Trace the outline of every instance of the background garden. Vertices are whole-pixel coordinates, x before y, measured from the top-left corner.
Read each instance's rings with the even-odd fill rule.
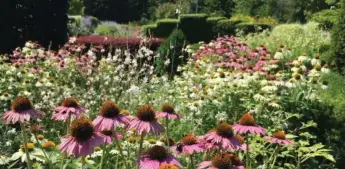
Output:
[[[211,161],[211,167],[219,168],[217,161],[217,153],[233,153],[234,158],[227,165],[228,169],[232,168],[343,168],[345,164],[345,57],[345,0],[125,0],[61,0],[57,1],[3,0],[0,4],[0,34],[3,38],[0,48],[0,112],[2,119],[0,126],[0,168],[47,168],[136,168],[138,159],[143,151],[150,153],[152,149],[162,146],[174,155],[181,165],[160,165],[157,169],[202,167],[203,161]],[[154,112],[178,113],[181,117],[177,119],[159,118],[158,113],[152,121],[161,123],[167,132],[141,134],[138,126],[129,123],[110,129],[122,134],[121,138],[115,138],[106,145],[97,145],[89,155],[81,157],[64,152],[60,147],[63,142],[62,137],[72,132],[71,117],[78,120],[77,114],[61,121],[53,118],[59,106],[67,106],[65,98],[75,98],[77,106],[86,110],[82,115],[92,120],[101,116],[109,100],[115,101],[117,114],[126,116],[129,120],[140,119],[142,111],[151,112],[144,105],[150,104]],[[232,137],[247,148],[224,148],[225,144],[209,146],[208,135],[214,131],[218,134],[224,122],[233,125]],[[5,112],[19,110],[15,106],[24,104],[15,100],[22,95],[31,101],[31,107],[45,114],[29,120],[9,120]],[[191,136],[198,136],[198,145],[203,151],[178,154],[178,146],[189,146]],[[266,134],[243,133],[235,128],[236,124],[247,126],[263,126]],[[291,144],[272,142],[272,138],[291,142]],[[254,120],[244,120],[248,111]],[[23,143],[23,137],[20,133],[27,136],[27,144]]]

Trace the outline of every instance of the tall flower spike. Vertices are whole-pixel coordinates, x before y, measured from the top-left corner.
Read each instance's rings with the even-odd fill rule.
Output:
[[[29,121],[30,119],[39,117],[43,114],[34,108],[31,102],[27,97],[23,96],[19,96],[12,102],[11,106],[11,110],[10,110],[6,112],[2,115],[2,119],[4,120],[6,124],[14,124],[18,122],[23,123],[26,121]]]
[[[52,117],[53,120],[64,121],[72,117],[77,118],[79,118],[81,114],[85,112],[86,111],[82,108],[77,100],[73,98],[67,98],[63,100],[61,106],[55,108],[55,112],[56,112]]]
[[[256,124],[255,120],[251,114],[249,113],[245,113],[240,119],[238,124],[236,124],[232,126],[235,131],[240,134],[255,134],[266,135],[266,132],[264,128]]]

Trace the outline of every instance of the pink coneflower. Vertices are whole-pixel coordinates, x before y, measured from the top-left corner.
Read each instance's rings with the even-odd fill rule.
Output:
[[[279,131],[281,130],[277,131],[273,136],[266,136],[265,138],[271,142],[272,143],[276,143],[280,145],[291,145],[295,144],[291,141],[292,140],[286,139],[286,135],[284,131]]]
[[[180,154],[182,153],[191,155],[192,154],[197,152],[201,152],[204,151],[204,145],[200,142],[196,136],[192,135],[187,135],[183,137],[181,143],[179,143],[171,147],[171,148],[176,154]]]
[[[52,117],[53,120],[65,121],[72,116],[76,118],[79,118],[82,112],[83,114],[85,111],[80,105],[76,99],[72,98],[66,98],[62,103],[62,105],[56,108],[55,107],[55,112],[56,112]]]
[[[96,133],[91,121],[88,118],[82,117],[78,119],[73,121],[70,128],[70,133],[62,138],[61,141],[60,147],[60,151],[64,152],[68,155],[73,155],[76,157],[80,157],[80,156],[84,157],[90,154],[94,151],[94,147],[105,143],[105,136],[102,134],[97,132]]]
[[[23,123],[26,121],[28,121],[32,118],[36,118],[42,115],[41,112],[35,109],[34,108],[31,102],[28,98],[23,96],[19,96],[12,102],[11,106],[11,110],[10,110],[6,112],[2,115],[2,119],[4,120],[6,124],[14,124],[18,122]]]
[[[113,140],[117,139],[120,140],[122,139],[122,135],[119,133],[114,132],[116,131],[110,130],[102,130],[101,132],[105,137],[105,143],[107,144],[111,144]]]
[[[164,129],[157,121],[156,116],[155,118],[155,113],[151,105],[144,105],[139,107],[136,114],[136,118],[133,119],[130,123],[128,127],[128,129],[135,129],[137,134],[141,135],[150,133],[158,135],[159,133],[164,131]]]
[[[243,151],[246,151],[247,150],[247,146],[249,150],[249,148],[247,144],[245,144],[245,140],[244,139],[241,135],[237,134],[234,136],[241,144],[241,145],[239,149]]]
[[[175,112],[174,108],[172,104],[164,104],[162,108],[161,112],[157,112],[156,115],[156,117],[161,118],[175,119],[179,119],[181,116]]]
[[[244,168],[240,159],[233,154],[227,153],[222,153],[220,154],[216,154],[212,160],[213,161],[206,161],[202,162],[199,164],[197,169],[244,169]]]
[[[106,100],[108,101],[105,101],[100,109],[98,117],[93,121],[93,125],[94,125],[96,130],[98,131],[107,130],[113,130],[119,125],[123,126],[128,124],[129,123],[129,119],[125,116],[119,113],[121,111],[118,105],[114,102],[110,100]]]
[[[168,153],[166,149],[164,147],[160,146],[153,146],[148,152],[143,154],[139,160],[139,169],[158,169],[162,166],[167,164],[171,164],[176,166],[179,168],[181,168],[182,167],[175,157]]]
[[[232,126],[235,131],[240,134],[249,134],[247,133],[255,134],[266,135],[266,132],[264,128],[256,124],[256,123],[253,117],[250,113],[246,113],[240,118],[239,123],[240,124],[235,124]]]
[[[221,123],[213,130],[212,130],[203,137],[206,142],[206,144],[205,146],[208,147],[219,148],[225,150],[236,150],[240,148],[241,144],[234,136],[234,133],[232,127],[227,123]],[[206,145],[211,143],[211,147],[210,145]]]

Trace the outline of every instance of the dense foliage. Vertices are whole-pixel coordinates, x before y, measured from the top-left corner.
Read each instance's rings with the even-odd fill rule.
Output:
[[[339,21],[337,23],[332,34],[332,54],[334,58],[339,71],[343,73],[345,72],[345,29],[345,1],[343,1],[343,6],[340,14],[337,20]]]
[[[0,47],[0,52],[5,53],[9,52],[15,48],[23,45],[27,40],[38,41],[43,45],[47,47],[49,46],[55,48],[62,44],[64,44],[67,38],[67,20],[68,0],[50,1],[34,1],[30,0],[26,1],[20,0],[5,0],[1,2],[1,12],[0,22],[2,23],[0,27],[0,36],[5,39],[6,39],[6,43],[2,43]]]

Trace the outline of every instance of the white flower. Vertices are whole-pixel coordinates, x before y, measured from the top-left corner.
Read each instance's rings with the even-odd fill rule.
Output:
[[[274,59],[284,59],[284,56],[282,52],[276,52],[274,56]]]

